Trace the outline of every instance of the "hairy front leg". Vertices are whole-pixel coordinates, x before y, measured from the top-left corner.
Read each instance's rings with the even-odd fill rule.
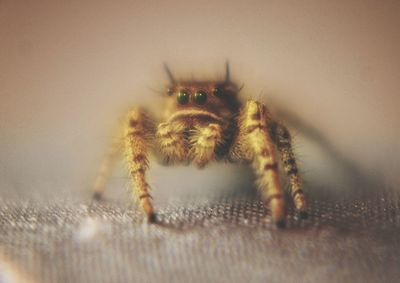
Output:
[[[192,159],[196,164],[199,168],[203,168],[206,164],[215,158],[215,151],[217,147],[222,141],[222,129],[220,125],[215,123],[211,123],[203,127],[200,125],[195,127],[190,138],[190,142],[191,146],[190,151],[190,155]]]
[[[155,216],[152,202],[152,198],[150,194],[150,189],[145,176],[148,166],[148,156],[153,135],[153,126],[151,121],[143,109],[135,109],[128,113],[124,131],[125,143],[125,153],[132,182],[133,188],[132,193],[134,198],[140,205],[143,211],[151,222],[155,220]]]
[[[279,173],[279,167],[274,145],[268,132],[266,125],[268,118],[268,114],[264,105],[256,101],[250,100],[246,104],[240,115],[238,122],[239,124],[239,136],[236,143],[240,145],[240,151],[246,156],[252,156],[252,166],[258,178],[257,183],[266,204],[270,207],[272,218],[278,227],[283,227],[285,223],[285,206],[283,193]]]

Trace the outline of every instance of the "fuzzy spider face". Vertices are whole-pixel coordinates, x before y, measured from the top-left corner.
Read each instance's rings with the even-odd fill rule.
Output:
[[[239,90],[235,84],[231,82],[217,81],[178,81],[167,88],[167,119],[185,119],[189,118],[194,119],[199,118],[208,118],[214,120],[223,120],[228,118],[238,111],[239,105],[237,95]]]

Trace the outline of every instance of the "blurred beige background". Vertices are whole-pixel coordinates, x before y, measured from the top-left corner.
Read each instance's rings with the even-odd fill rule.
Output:
[[[82,190],[90,185],[103,153],[121,114],[130,105],[160,103],[160,97],[152,89],[161,90],[166,82],[161,62],[168,62],[176,77],[218,78],[223,75],[225,59],[229,58],[233,76],[239,84],[244,83],[243,96],[260,99],[273,105],[277,112],[284,113],[296,135],[296,149],[307,181],[321,187],[353,189],[347,182],[348,178],[380,177],[378,189],[399,184],[399,150],[400,62],[400,1],[123,1],[22,1],[0,0],[0,186],[3,191],[37,190],[41,188]],[[213,170],[197,171],[190,169],[156,169],[152,176],[154,186],[165,187],[175,184],[174,177],[182,176],[178,184],[183,187],[198,181],[206,187],[211,185],[223,187],[241,181],[240,177],[227,176],[234,181],[222,181],[219,172],[237,172],[243,169],[211,166]],[[350,167],[357,168],[361,175],[348,177],[346,173]],[[179,174],[186,170],[195,177],[191,181]],[[123,172],[116,176],[125,180]]]

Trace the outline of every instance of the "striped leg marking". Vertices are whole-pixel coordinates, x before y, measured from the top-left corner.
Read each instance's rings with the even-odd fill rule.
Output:
[[[132,192],[134,199],[138,202],[150,221],[154,221],[155,217],[149,185],[146,181],[145,173],[148,168],[148,160],[147,158],[149,149],[149,145],[151,142],[149,120],[147,116],[143,110],[134,110],[128,113],[126,126],[124,131],[125,137],[125,153],[132,182],[133,188]]]
[[[278,227],[283,227],[285,222],[285,206],[280,177],[278,171],[278,162],[275,151],[275,147],[270,137],[266,127],[267,115],[268,115],[264,105],[255,101],[250,100],[247,103],[242,113],[239,121],[241,131],[245,133],[243,137],[249,149],[253,154],[253,160],[252,165],[258,177],[258,185],[262,193],[266,203],[269,204],[271,211],[272,217]]]
[[[300,186],[302,186],[301,181],[299,174],[295,156],[292,147],[291,136],[287,128],[282,125],[275,122],[276,121],[270,121],[270,133],[274,140],[280,152],[281,158],[283,163],[283,167],[289,179],[290,185],[290,193],[296,208],[300,213],[302,217],[307,217],[307,208],[304,193]]]

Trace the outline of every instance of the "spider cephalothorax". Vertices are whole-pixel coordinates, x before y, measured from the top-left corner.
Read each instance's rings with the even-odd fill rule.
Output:
[[[230,79],[228,64],[225,79],[218,81],[175,80],[170,70],[166,67],[170,83],[165,94],[165,112],[160,121],[156,121],[145,109],[137,108],[129,112],[127,116],[123,134],[124,148],[130,174],[133,182],[133,193],[151,222],[155,220],[152,199],[145,175],[148,165],[148,157],[151,150],[167,164],[183,162],[191,162],[202,168],[212,161],[217,160],[224,160],[232,162],[244,162],[250,164],[256,173],[258,185],[266,202],[270,207],[272,217],[278,226],[283,226],[285,217],[284,198],[279,173],[278,154],[283,162],[282,166],[289,178],[290,184],[290,190],[295,206],[302,216],[306,215],[306,206],[295,158],[292,150],[290,133],[284,126],[274,121],[266,108],[262,103],[252,100],[248,101],[242,105],[238,97],[239,89]],[[113,146],[104,161],[94,186],[95,197],[99,198],[104,190],[106,179],[109,174],[112,161],[116,155],[118,146]]]

